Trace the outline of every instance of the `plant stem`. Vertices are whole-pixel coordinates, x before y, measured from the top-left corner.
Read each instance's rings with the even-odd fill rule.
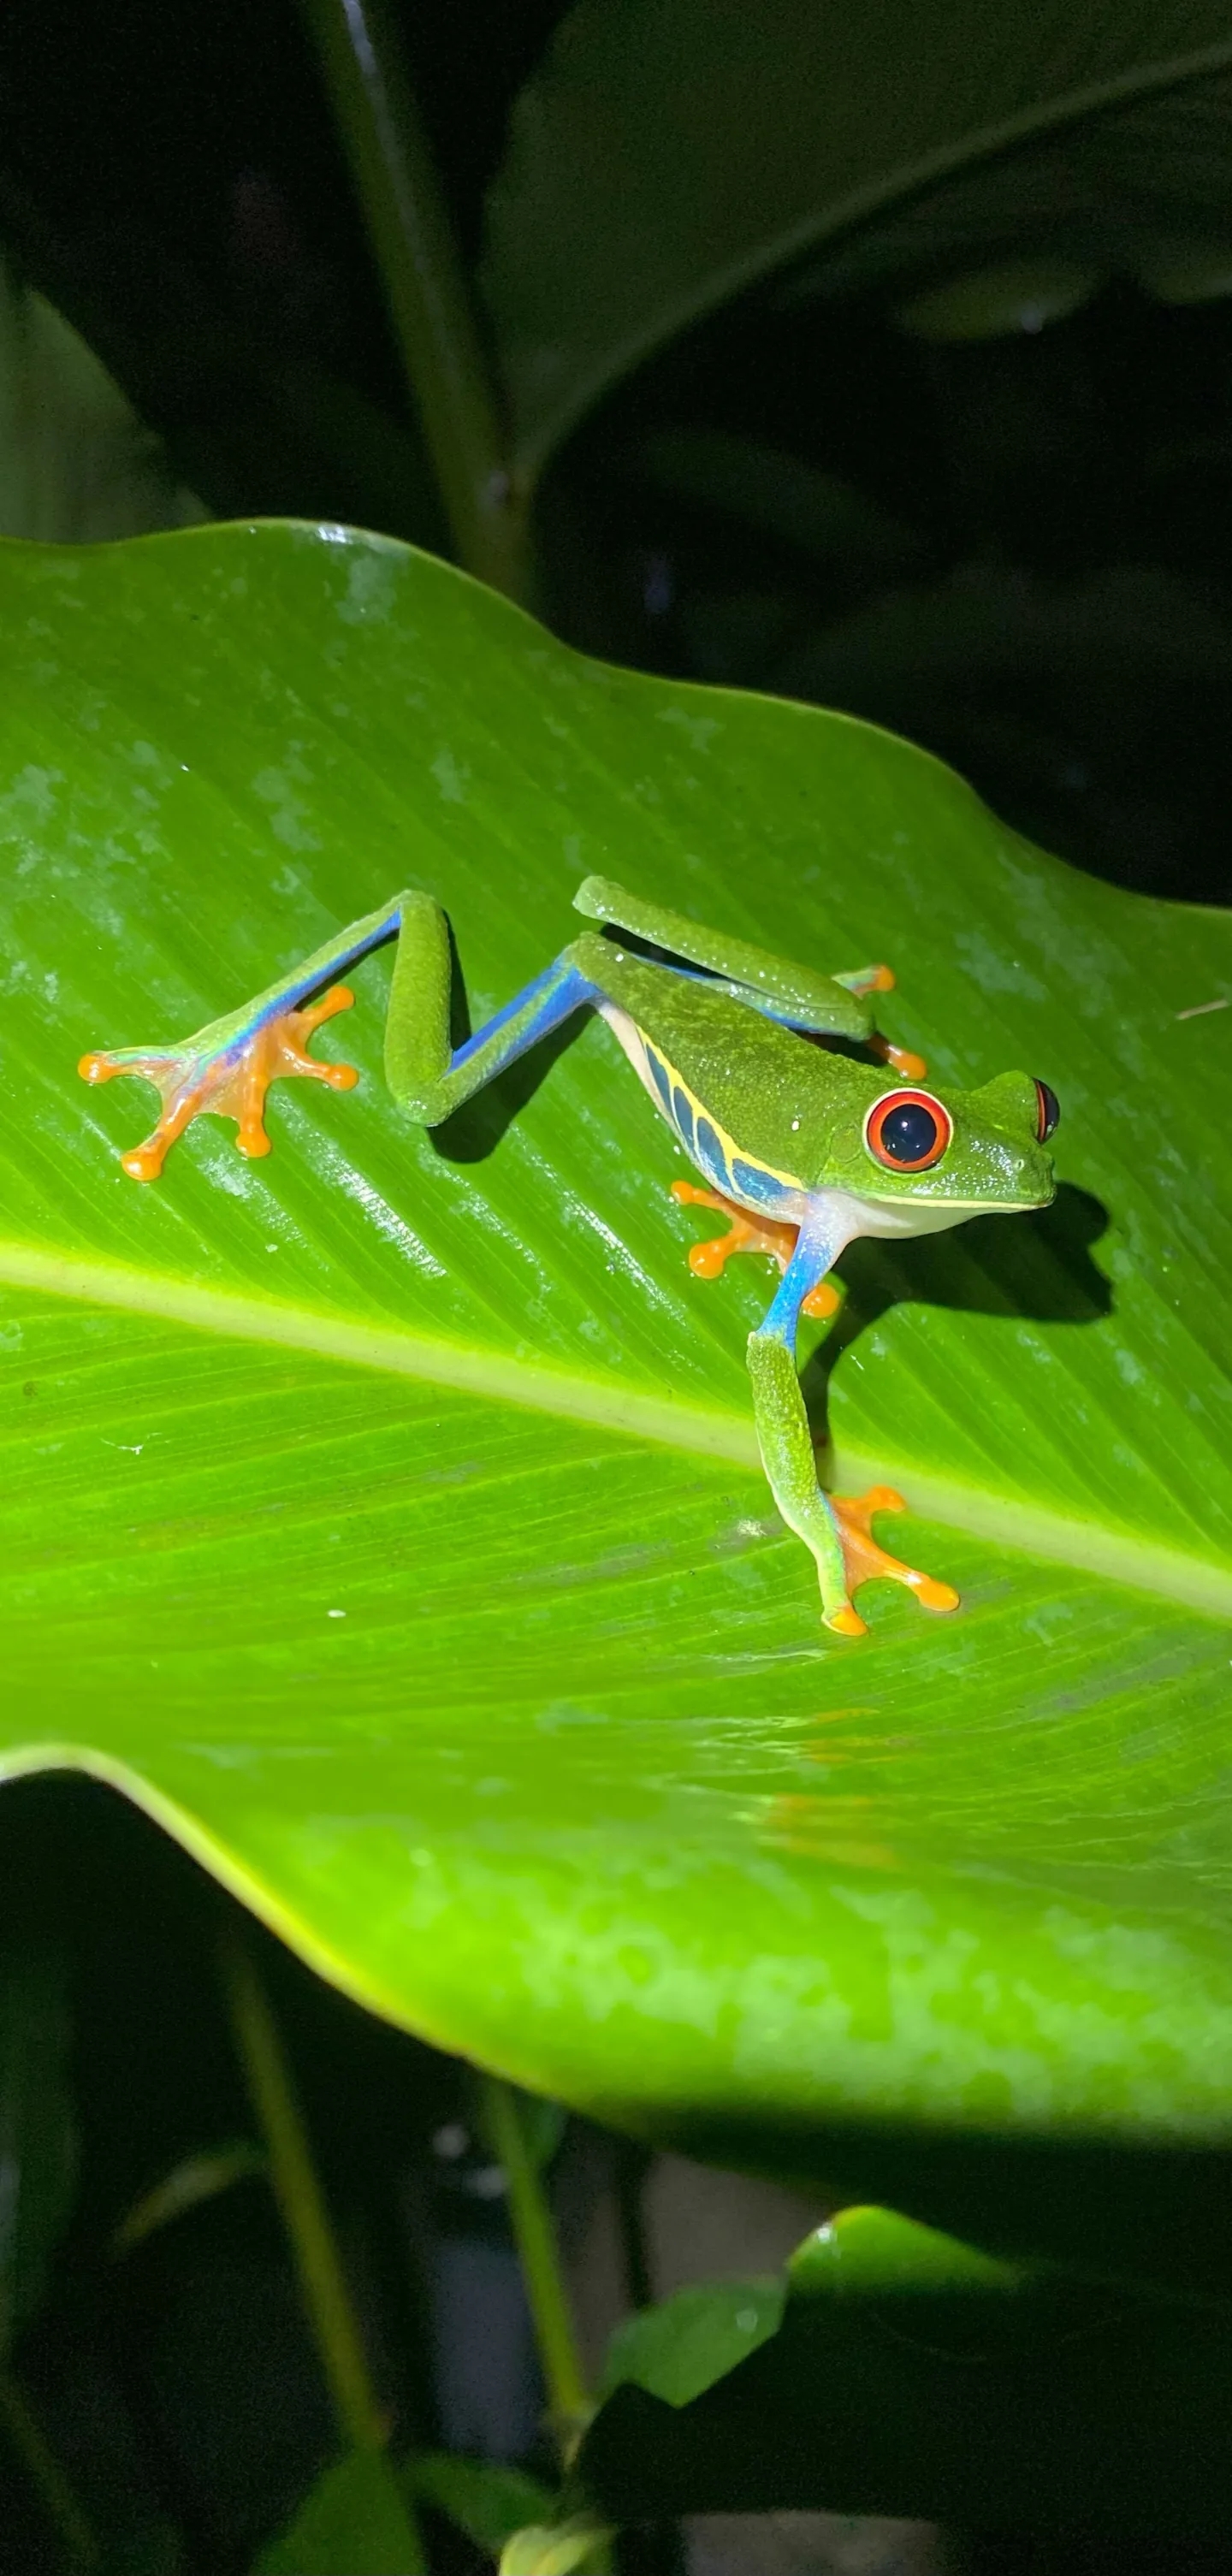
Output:
[[[270,2178],[293,2251],[305,2305],[344,2442],[353,2449],[371,2450],[384,2448],[384,2428],[338,2250],[273,2017],[248,1949],[229,1926],[222,1938],[222,1970],[236,2042],[269,2157]]]
[[[491,379],[468,285],[393,24],[382,0],[305,0],[305,8],[376,256],[407,381],[418,409],[460,562],[472,573],[510,596],[522,597],[526,583],[526,501],[511,481],[497,395]]]
[[[75,2571],[90,2571],[100,2565],[100,2549],[62,2468],[10,2370],[0,2367],[0,2425],[60,2538],[68,2564]]]
[[[535,2160],[529,2151],[516,2093],[500,2079],[485,2075],[479,2080],[493,2146],[507,2177],[513,2230],[534,2327],[553,2426],[566,2464],[588,2413],[588,2403],[550,2211]]]

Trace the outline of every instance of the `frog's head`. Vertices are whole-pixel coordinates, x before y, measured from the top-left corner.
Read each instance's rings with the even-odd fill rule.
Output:
[[[969,1092],[949,1091],[944,1099],[930,1089],[901,1085],[878,1089],[842,1152],[844,1188],[864,1200],[898,1203],[913,1201],[968,1214],[1022,1210],[1047,1205],[1056,1193],[1052,1159],[1046,1148],[1059,1122],[1059,1104],[1047,1084],[1013,1071]]]

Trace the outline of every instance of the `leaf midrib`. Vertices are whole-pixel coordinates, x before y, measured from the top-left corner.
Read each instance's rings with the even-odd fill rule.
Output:
[[[303,1352],[328,1360],[431,1383],[459,1394],[481,1396],[756,1471],[760,1463],[753,1419],[648,1395],[616,1384],[405,1331],[355,1324],[329,1313],[207,1288],[169,1275],[140,1272],[120,1264],[55,1255],[36,1247],[0,1241],[0,1283],[179,1324],[209,1334]],[[1139,1540],[1119,1529],[1049,1511],[906,1466],[912,1509],[943,1526],[1128,1586],[1205,1613],[1232,1618],[1232,1568]],[[834,1461],[837,1485],[884,1481],[886,1461],[843,1449]]]

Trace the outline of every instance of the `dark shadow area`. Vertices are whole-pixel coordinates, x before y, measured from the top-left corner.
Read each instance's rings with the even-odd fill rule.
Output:
[[[750,2110],[742,2117],[683,2104],[675,2115],[665,2105],[656,2123],[658,2136],[681,2155],[747,2172],[771,2173],[839,2208],[875,2203],[1004,2257],[1056,2261],[1091,2280],[1122,2281],[1133,2292],[1151,2284],[1167,2295],[1225,2302],[1232,2284],[1232,2197],[1227,2136],[1205,2143],[1137,2144],[1113,2129],[1047,2137],[1026,2129],[882,2123],[835,2115],[827,2125],[820,2111],[795,2123],[788,2112]]]
[[[15,2193],[27,2227],[25,2192],[51,2192],[58,2162],[75,2185],[61,2235],[17,2281],[15,2366],[29,2403],[91,2522],[117,2542],[106,2566],[167,2576],[247,2576],[255,2552],[295,2507],[338,2440],[284,2227],[259,2173],[203,2198],[118,2256],[112,2234],[142,2195],[193,2156],[257,2134],[224,2003],[216,1948],[221,1927],[240,1922],[281,2031],[396,2451],[450,2440],[440,2350],[460,2335],[460,2284],[477,2245],[505,2285],[512,2324],[472,2344],[472,2411],[513,2406],[503,2382],[520,2371],[516,2448],[546,2468],[551,2453],[535,2449],[541,2403],[504,2199],[483,2198],[488,2149],[454,2150],[470,2118],[467,2069],[346,2001],[244,1915],[174,1843],[115,1792],[76,1776],[48,1775],[10,1783],[0,1804],[0,2063],[10,2084],[21,2045],[40,2082],[27,2092],[20,2146],[35,2175]],[[17,2455],[0,2443],[0,2571],[65,2576],[66,2562]],[[488,2562],[445,2525],[433,2533],[433,2576],[478,2576]],[[39,2011],[37,2041],[23,2016],[31,1990]]]
[[[1079,312],[1043,331],[929,345],[901,328],[883,290],[806,297],[753,291],[655,354],[581,423],[547,474],[538,512],[551,625],[584,649],[675,676],[759,690],[840,709],[915,739],[966,775],[999,816],[1038,843],[1112,883],[1193,901],[1227,902],[1229,749],[1225,712],[1232,640],[1228,303],[1169,308],[1117,278]],[[845,514],[854,496],[865,513],[858,536]]]
[[[995,1215],[973,1219],[950,1233],[888,1242],[865,1238],[849,1246],[836,1267],[846,1295],[841,1310],[802,1372],[803,1393],[815,1431],[824,1438],[830,1381],[843,1354],[893,1307],[907,1302],[1037,1322],[1087,1324],[1113,1311],[1112,1288],[1091,1257],[1091,1247],[1108,1231],[1108,1212],[1094,1195],[1062,1182],[1050,1207],[1007,1218]]]

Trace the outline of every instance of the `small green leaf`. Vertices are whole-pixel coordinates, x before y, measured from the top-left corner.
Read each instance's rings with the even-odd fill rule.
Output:
[[[1186,305],[1226,299],[1232,292],[1232,243],[1226,240],[1218,242],[1163,242],[1135,262],[1135,275],[1145,291],[1164,303]]]
[[[168,2223],[227,2190],[239,2181],[268,2176],[268,2162],[263,2150],[248,2141],[237,2141],[185,2158],[131,2207],[112,2235],[112,2253],[125,2254]]]
[[[416,2504],[432,2506],[466,2533],[477,2545],[497,2555],[512,2535],[531,2522],[546,2523],[554,2504],[551,2492],[544,2484],[514,2466],[442,2453],[425,2453],[414,2456],[400,2472],[401,2486]]]
[[[78,334],[40,294],[18,282],[0,256],[0,535],[69,542],[113,539],[191,523],[207,515],[195,495],[174,481],[155,438],[142,426],[122,392]]]
[[[1100,270],[1072,261],[1035,259],[1005,262],[960,276],[923,292],[898,307],[894,317],[901,328],[916,337],[937,342],[962,342],[1023,333],[1036,333],[1050,323],[1069,316],[1089,300],[1103,282]]]
[[[600,2393],[604,2396],[629,2379],[675,2407],[684,2405],[741,2361],[778,2330],[782,2312],[785,2283],[776,2277],[686,2286],[668,2300],[635,2314],[614,2332],[606,2353]]]
[[[985,2309],[990,2302],[1011,2303],[1034,2277],[1022,2266],[999,2261],[961,2241],[874,2206],[855,2206],[844,2210],[805,2239],[790,2258],[784,2277],[788,2296],[798,2298],[833,2295],[871,2300],[882,2294],[897,2298],[959,2296]]]
[[[324,2471],[284,2532],[258,2555],[251,2576],[420,2576],[426,2564],[405,2509],[394,2472],[383,2454],[357,2451]]]
[[[559,2525],[528,2527],[514,2534],[504,2546],[500,2560],[500,2576],[573,2576],[573,2571],[595,2566],[615,2535],[611,2526],[585,2512]]]

